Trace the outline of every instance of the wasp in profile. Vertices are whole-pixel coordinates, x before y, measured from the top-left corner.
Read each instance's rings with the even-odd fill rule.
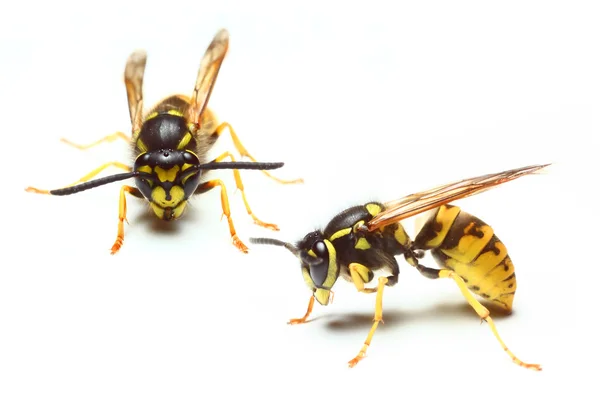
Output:
[[[132,53],[127,60],[124,76],[133,135],[128,136],[120,131],[87,145],[79,145],[63,138],[62,141],[79,149],[87,149],[102,143],[121,139],[130,142],[134,159],[133,167],[116,161],[104,164],[67,187],[54,190],[43,190],[29,186],[25,191],[60,196],[73,194],[107,184],[133,178],[136,186],[123,185],[120,190],[118,228],[117,237],[111,249],[112,255],[119,251],[124,241],[124,222],[126,218],[126,194],[145,199],[158,218],[168,221],[180,218],[184,212],[190,197],[220,187],[223,214],[227,217],[232,242],[240,251],[247,253],[248,247],[238,238],[230,213],[229,203],[225,184],[219,179],[202,181],[204,174],[210,170],[221,169],[231,169],[238,189],[242,196],[247,212],[256,224],[277,231],[277,225],[264,222],[257,218],[249,206],[239,171],[243,169],[262,170],[264,174],[281,183],[300,183],[302,179],[286,181],[273,176],[267,171],[281,167],[284,163],[270,163],[258,162],[244,147],[230,124],[225,122],[219,124],[215,115],[207,106],[216,79],[229,45],[229,33],[224,28],[217,33],[205,52],[198,72],[197,79],[191,98],[183,95],[172,95],[162,100],[144,115],[142,86],[147,57],[145,51],[139,50]],[[229,131],[235,147],[242,157],[248,158],[252,162],[236,161],[231,152],[225,152],[211,161],[207,161],[207,155],[217,140],[225,130]],[[91,180],[109,166],[127,171],[99,179]]]
[[[471,293],[475,294],[506,312],[511,312],[516,288],[515,269],[504,245],[485,222],[448,203],[488,190],[501,184],[542,170],[547,164],[530,166],[461,180],[385,203],[371,202],[349,208],[335,216],[324,229],[308,233],[303,239],[294,244],[268,238],[251,238],[251,243],[284,246],[300,260],[302,275],[312,293],[306,313],[302,318],[290,320],[289,324],[299,324],[307,321],[316,299],[321,305],[329,305],[333,296],[332,288],[340,276],[353,284],[360,293],[376,293],[374,322],[361,350],[348,364],[353,367],[366,356],[366,351],[383,316],[382,305],[384,286],[393,286],[398,282],[399,266],[394,256],[403,255],[406,261],[429,279],[448,278],[454,281],[463,295],[482,320],[486,322],[503,349],[517,365],[535,370],[541,370],[541,365],[524,363],[510,351],[501,338],[487,308],[482,305]],[[413,242],[399,221],[426,212],[430,215]],[[426,267],[419,263],[426,251],[430,252],[440,269]],[[383,272],[388,276],[380,276],[376,287],[365,287],[374,279],[376,272]]]

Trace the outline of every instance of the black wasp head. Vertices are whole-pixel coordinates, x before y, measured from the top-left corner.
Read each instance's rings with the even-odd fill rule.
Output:
[[[300,260],[302,272],[305,282],[312,292],[316,300],[323,305],[327,305],[331,298],[331,288],[337,279],[339,272],[335,250],[331,242],[325,238],[322,232],[315,231],[308,234],[300,241],[295,244],[293,244],[270,238],[250,238],[250,242],[256,244],[265,244],[269,245],[282,246],[289,250]]]
[[[326,239],[321,231],[313,231],[305,236],[301,241],[297,242],[298,255],[302,263],[302,269],[306,284],[313,290],[315,297],[320,304],[325,305],[329,303],[331,297],[330,290],[337,280],[339,273],[339,269],[336,257],[336,251],[332,243]]]
[[[181,150],[162,149],[141,154],[136,160],[134,166],[134,171],[143,173],[136,178],[136,186],[149,201],[153,210],[158,217],[164,220],[171,220],[179,218],[185,209],[188,199],[194,192],[199,185],[200,175],[198,168],[199,162],[197,157],[189,151]]]

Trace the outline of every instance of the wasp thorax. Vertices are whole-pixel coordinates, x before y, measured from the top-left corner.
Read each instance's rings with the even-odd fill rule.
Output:
[[[138,157],[134,165],[134,171],[145,174],[136,178],[136,184],[141,193],[148,199],[153,210],[158,217],[164,220],[173,220],[179,218],[185,209],[188,199],[194,192],[199,185],[200,173],[198,169],[199,160],[194,154],[188,151],[163,149],[145,153]]]

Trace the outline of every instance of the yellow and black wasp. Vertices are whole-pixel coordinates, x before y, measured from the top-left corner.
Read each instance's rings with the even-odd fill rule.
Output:
[[[290,324],[305,323],[312,311],[315,299],[322,305],[328,305],[333,297],[332,288],[339,277],[353,283],[359,292],[377,293],[374,322],[361,350],[348,364],[351,368],[364,358],[378,324],[382,321],[382,300],[384,285],[393,286],[398,282],[399,266],[394,256],[403,255],[407,262],[428,279],[450,278],[456,283],[463,295],[483,321],[487,322],[499,343],[517,365],[541,371],[539,364],[528,364],[517,358],[508,348],[500,337],[488,310],[471,293],[475,293],[498,308],[507,312],[511,311],[516,288],[515,270],[505,246],[494,233],[493,229],[481,220],[448,203],[482,192],[525,175],[535,173],[550,164],[529,166],[461,180],[418,193],[387,203],[371,202],[346,209],[334,217],[324,229],[308,233],[302,240],[294,244],[268,238],[250,238],[251,243],[284,246],[300,260],[303,278],[312,292],[307,311],[302,318],[290,320]],[[431,214],[413,242],[399,221],[427,211]],[[425,251],[429,251],[441,269],[435,269],[423,266],[418,260],[424,257]],[[378,285],[372,288],[366,287],[379,270],[389,275],[378,277]]]
[[[135,178],[135,187],[124,185],[120,190],[118,232],[117,237],[111,249],[112,255],[120,249],[124,240],[124,222],[126,218],[126,194],[146,199],[157,218],[168,221],[178,219],[183,214],[190,196],[206,192],[220,186],[223,213],[227,218],[233,243],[242,252],[247,252],[247,247],[238,237],[231,217],[225,184],[220,179],[201,181],[208,170],[223,169],[232,169],[237,188],[241,193],[247,212],[256,224],[274,230],[279,230],[275,224],[265,223],[256,217],[249,206],[238,169],[262,170],[266,175],[281,183],[299,183],[302,179],[287,181],[271,176],[267,171],[281,167],[283,163],[259,163],[244,147],[230,124],[226,122],[219,124],[215,115],[207,106],[213,88],[220,68],[228,49],[229,37],[227,30],[223,29],[217,33],[207,49],[201,61],[196,83],[191,98],[183,95],[173,95],[162,100],[144,115],[142,86],[147,57],[145,51],[139,50],[132,53],[127,60],[124,75],[132,129],[132,137],[118,131],[91,144],[81,146],[63,138],[65,143],[83,150],[105,142],[122,139],[130,142],[135,160],[133,167],[116,161],[103,164],[68,187],[54,190],[42,190],[32,187],[25,189],[30,192],[62,196],[69,195],[114,182]],[[235,147],[242,157],[248,157],[252,162],[238,162],[230,152],[225,152],[211,161],[207,161],[207,154],[225,129],[229,131]],[[128,172],[94,180],[90,180],[108,167],[115,167]]]

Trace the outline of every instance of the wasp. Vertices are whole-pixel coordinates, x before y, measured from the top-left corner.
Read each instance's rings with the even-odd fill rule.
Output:
[[[120,139],[130,142],[134,160],[133,166],[114,161],[104,164],[67,187],[53,190],[43,190],[29,186],[25,191],[59,196],[70,195],[110,183],[134,178],[135,186],[122,185],[120,193],[117,237],[111,249],[111,255],[120,250],[124,240],[124,222],[126,218],[126,194],[146,200],[154,213],[159,219],[170,221],[180,218],[184,212],[190,197],[219,187],[221,191],[221,201],[223,213],[227,218],[232,242],[241,251],[247,254],[248,248],[238,237],[233,223],[225,184],[219,179],[202,181],[206,172],[217,169],[232,169],[236,185],[242,196],[247,212],[257,225],[278,231],[277,225],[261,221],[253,212],[249,205],[239,171],[243,169],[259,170],[280,183],[300,183],[303,179],[283,180],[271,175],[267,170],[280,168],[284,163],[260,163],[245,149],[229,122],[218,123],[216,116],[207,106],[220,68],[229,46],[229,32],[222,28],[214,37],[202,58],[192,96],[174,95],[164,98],[144,115],[142,86],[147,57],[145,50],[134,51],[127,59],[124,76],[131,123],[131,137],[119,131],[85,146],[63,138],[63,142],[78,149],[85,150],[100,144]],[[235,147],[242,157],[248,158],[252,162],[236,161],[232,153],[227,151],[211,161],[207,161],[207,155],[217,140],[225,130],[229,132]],[[91,179],[110,166],[127,172],[98,179]]]
[[[306,313],[302,318],[290,319],[289,324],[304,324],[312,312],[315,300],[326,307],[333,299],[332,288],[340,276],[354,285],[359,293],[376,293],[374,322],[360,351],[348,364],[353,367],[366,356],[366,351],[383,316],[382,304],[384,288],[394,286],[399,279],[399,265],[395,257],[401,256],[424,276],[431,279],[446,278],[453,280],[467,301],[483,321],[487,322],[495,337],[514,363],[526,368],[541,370],[541,365],[524,363],[512,353],[501,338],[487,308],[480,303],[473,293],[502,310],[511,313],[516,287],[515,269],[506,248],[487,223],[449,203],[488,190],[501,184],[538,171],[551,164],[529,166],[456,181],[386,203],[372,202],[351,207],[338,214],[323,229],[311,232],[294,244],[270,238],[251,238],[250,243],[284,246],[300,260],[302,275],[312,293]],[[413,241],[399,221],[426,212],[430,215]],[[429,268],[419,263],[426,251],[430,252],[440,269]],[[377,287],[367,286],[378,274]]]

